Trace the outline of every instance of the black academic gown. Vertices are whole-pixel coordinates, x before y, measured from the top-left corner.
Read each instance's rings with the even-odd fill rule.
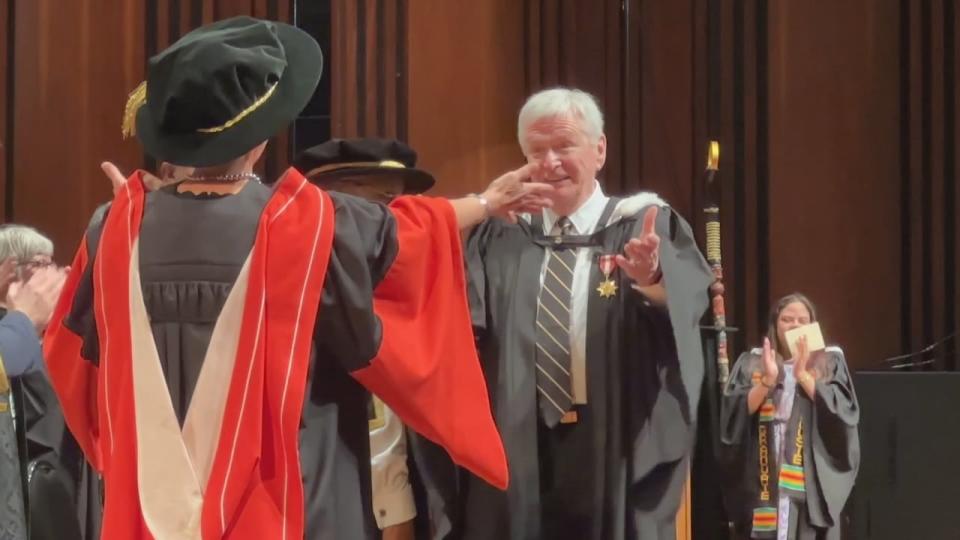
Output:
[[[371,291],[385,273],[396,252],[395,223],[383,208],[344,194],[330,193],[336,211],[336,235],[322,295],[322,305],[317,322],[301,428],[300,452],[306,510],[305,538],[323,540],[379,538],[371,504],[370,458],[367,413],[368,392],[344,369],[344,365],[360,365],[375,356],[379,340],[373,322]],[[146,308],[174,409],[182,426],[217,318],[253,244],[261,213],[272,193],[270,188],[250,181],[238,195],[216,198],[177,193],[175,185],[147,195],[140,237],[140,269]],[[86,236],[92,257],[102,220],[95,220]],[[189,236],[169,233],[176,223],[191,223]]]
[[[535,358],[535,324],[539,277],[546,250],[533,240],[543,232],[539,221],[512,224],[490,219],[474,232],[468,246],[469,289],[473,318],[496,421],[504,439],[510,467],[510,485],[507,493],[495,491],[461,469],[457,474],[439,451],[417,439],[413,451],[428,491],[429,507],[437,538],[528,540],[567,538],[602,540],[675,538],[674,526],[695,429],[697,405],[704,371],[698,323],[708,304],[707,288],[713,279],[687,223],[669,208],[661,207],[656,226],[661,239],[661,262],[669,300],[667,308],[651,305],[618,269],[612,274],[619,288],[614,298],[601,298],[595,288],[604,279],[597,261],[600,254],[621,254],[624,244],[641,230],[643,213],[652,198],[641,195],[621,202],[611,224],[596,235],[591,269],[586,351],[588,404],[577,407],[579,422],[546,429],[540,419],[537,402]]]
[[[810,418],[812,429],[805,432],[808,443],[803,447],[806,503],[792,503],[789,538],[799,540],[839,540],[841,531],[841,513],[854,485],[860,462],[860,453],[858,429],[859,409],[850,374],[841,349],[829,346],[820,358],[814,359],[824,375],[816,382],[815,400],[811,399],[798,385],[792,407],[805,418]],[[721,459],[727,508],[735,525],[737,538],[750,538],[753,510],[756,505],[760,487],[758,474],[759,454],[757,414],[748,414],[747,396],[752,385],[753,373],[759,370],[761,365],[760,348],[741,355],[733,367],[721,401]]]
[[[34,371],[9,380],[14,398],[17,423],[0,424],[0,450],[5,456],[2,466],[3,491],[20,495],[19,503],[8,499],[0,521],[8,527],[20,521],[26,526],[23,533],[13,533],[0,527],[0,538],[26,538],[28,530],[30,540],[82,540],[99,538],[101,504],[98,476],[85,460],[80,450],[65,424],[59,403],[45,373],[41,371]],[[0,307],[0,317],[6,314],[6,309]],[[9,448],[16,453],[7,456]],[[21,478],[20,486],[13,478]]]
[[[99,538],[102,507],[99,476],[86,461],[78,445],[66,426],[58,400],[45,373],[35,372],[19,377],[23,393],[23,413],[27,463],[30,540],[90,540]]]

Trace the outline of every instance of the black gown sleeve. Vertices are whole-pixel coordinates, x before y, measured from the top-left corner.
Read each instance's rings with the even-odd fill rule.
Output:
[[[816,476],[823,498],[821,509],[826,511],[823,522],[835,526],[839,524],[840,514],[853,488],[860,464],[859,430],[859,407],[852,381],[842,350],[829,346],[821,356],[822,364],[816,368],[822,372],[817,381],[813,410],[813,436],[811,446]],[[814,514],[818,509],[811,508],[811,518],[817,518]]]
[[[732,368],[721,398],[720,427],[721,446],[719,460],[721,466],[722,492],[730,516],[734,522],[740,525],[749,522],[751,507],[756,497],[754,482],[758,460],[755,438],[756,431],[754,417],[748,410],[748,395],[752,387],[753,374],[761,369],[759,356],[750,352],[745,352],[737,359]]]
[[[635,319],[638,325],[623,353],[638,351],[651,360],[624,389],[631,403],[628,428],[633,450],[633,464],[628,481],[632,491],[632,520],[634,529],[640,537],[671,535],[685,480],[695,438],[699,402],[705,370],[699,322],[709,304],[708,289],[713,280],[713,276],[697,245],[690,225],[670,207],[661,206],[656,219],[656,231],[660,238],[660,261],[667,298],[665,307],[641,301]],[[635,214],[631,238],[641,230],[646,207]]]
[[[335,233],[314,330],[314,353],[308,378],[308,395],[304,407],[301,436],[301,464],[307,498],[306,537],[311,538],[372,538],[376,529],[372,504],[369,434],[366,414],[371,395],[349,373],[363,367],[375,356],[382,337],[382,327],[373,310],[373,290],[385,273],[396,249],[393,220],[386,208],[345,194],[328,192],[334,207]]]
[[[329,192],[334,205],[336,233],[321,298],[321,307],[315,328],[315,342],[318,354],[335,358],[348,373],[364,367],[376,356],[382,337],[382,326],[373,309],[373,291],[384,277],[397,255],[396,222],[387,208],[346,194]]]
[[[336,234],[321,298],[322,304],[315,335],[318,356],[333,357],[350,375],[383,400],[407,426],[444,447],[454,460],[496,486],[505,486],[507,479],[506,457],[489,406],[487,390],[476,352],[467,299],[461,240],[453,207],[445,200],[423,197],[400,197],[388,208],[343,195],[334,195]],[[479,440],[466,441],[462,436],[462,429],[472,429]]]
[[[690,225],[670,208],[661,207],[657,217],[656,229],[660,239],[660,263],[667,296],[666,307],[658,306],[642,300],[637,305],[639,319],[647,324],[646,338],[627,348],[646,351],[657,360],[650,368],[657,371],[644,378],[648,385],[633,390],[652,396],[649,424],[656,436],[647,449],[642,442],[635,445],[635,481],[639,481],[661,463],[678,462],[689,455],[693,443],[699,399],[705,370],[699,323],[709,303],[708,289],[713,277],[697,246]],[[642,227],[643,208],[637,215],[630,237],[636,236]],[[630,432],[641,433],[646,425],[634,425]],[[644,415],[634,415],[634,421],[648,424]]]
[[[721,440],[724,445],[730,446],[741,445],[749,434],[753,415],[748,411],[748,395],[753,385],[752,381],[754,372],[759,372],[760,366],[759,357],[749,352],[740,355],[732,369],[722,395],[721,412]]]
[[[63,325],[73,333],[81,337],[83,342],[80,352],[82,357],[95,365],[99,365],[99,340],[93,303],[94,295],[93,272],[96,253],[103,227],[110,209],[110,203],[105,203],[96,209],[89,222],[85,235],[86,263],[75,292],[70,310],[64,319]]]
[[[496,238],[501,227],[497,220],[489,219],[479,225],[471,232],[466,245],[465,254],[467,274],[467,288],[472,322],[478,341],[486,335],[487,328],[489,303],[486,261],[486,247],[491,238]]]

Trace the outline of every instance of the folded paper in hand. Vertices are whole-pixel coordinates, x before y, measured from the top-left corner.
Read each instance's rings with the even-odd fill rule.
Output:
[[[812,352],[824,349],[825,345],[819,323],[815,323],[810,324],[787,331],[784,335],[791,354],[791,358],[797,358],[797,342],[801,336],[806,336],[809,352]]]

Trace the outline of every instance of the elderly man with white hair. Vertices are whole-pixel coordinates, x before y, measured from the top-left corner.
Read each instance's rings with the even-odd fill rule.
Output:
[[[694,434],[698,398],[704,372],[698,323],[708,304],[709,268],[699,252],[689,225],[658,196],[649,192],[621,198],[605,195],[596,177],[605,163],[607,142],[600,110],[593,96],[577,89],[553,88],[531,96],[519,113],[518,138],[525,157],[535,168],[533,180],[553,185],[552,206],[532,215],[520,215],[516,224],[488,220],[472,232],[467,252],[472,316],[495,417],[504,441],[510,467],[509,491],[498,493],[461,469],[459,479],[451,478],[453,467],[421,440],[416,443],[431,502],[431,517],[437,538],[524,540],[571,538],[582,540],[674,538],[674,524]]]

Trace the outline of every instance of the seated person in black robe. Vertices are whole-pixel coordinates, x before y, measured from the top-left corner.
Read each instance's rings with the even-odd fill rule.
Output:
[[[742,354],[734,365],[722,398],[721,417],[722,467],[726,477],[724,488],[728,510],[735,525],[737,538],[771,538],[779,540],[839,540],[841,530],[841,513],[855,482],[860,460],[858,429],[859,409],[850,374],[841,349],[834,346],[812,352],[803,337],[794,344],[794,356],[784,334],[788,331],[817,321],[815,306],[803,294],[791,294],[781,299],[771,311],[768,330],[762,347]]]

